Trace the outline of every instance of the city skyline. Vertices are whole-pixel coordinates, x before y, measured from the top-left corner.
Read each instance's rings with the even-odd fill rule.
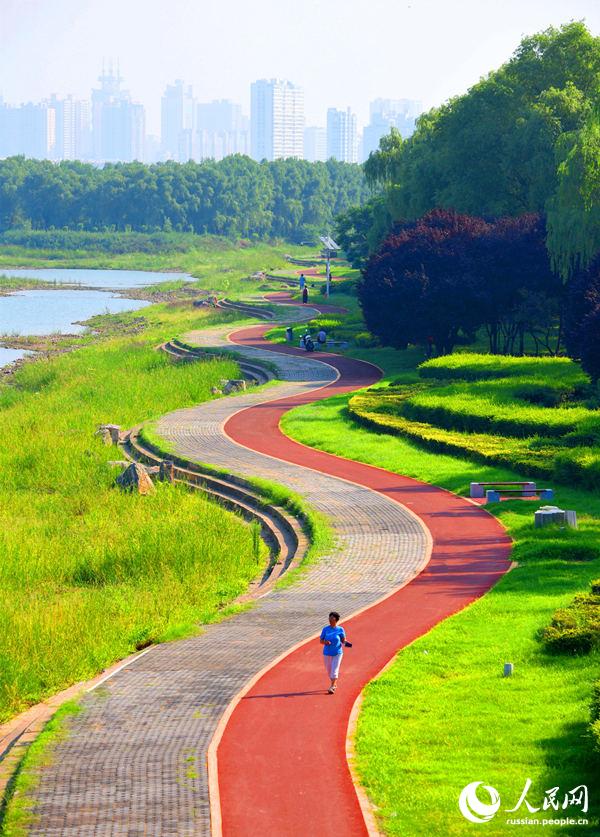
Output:
[[[151,163],[169,159],[183,163],[189,160],[218,159],[234,153],[246,154],[257,160],[292,157],[311,160],[323,160],[331,157],[346,162],[360,163],[377,147],[379,139],[394,126],[405,136],[409,136],[422,109],[421,103],[413,100],[377,98],[369,103],[370,123],[363,128],[366,141],[363,154],[362,131],[358,126],[355,109],[349,105],[343,108],[328,107],[324,127],[307,124],[304,110],[305,90],[286,79],[260,79],[251,83],[251,107],[250,118],[243,113],[241,104],[225,99],[202,102],[195,97],[193,86],[180,78],[166,85],[160,97],[161,116],[160,135],[151,135],[146,128],[146,109],[128,89],[119,63],[103,62],[96,84],[86,99],[76,99],[71,92],[63,100],[54,93],[38,102],[9,103],[0,98],[0,158],[19,154],[49,160],[78,159],[95,163],[140,161]]]
[[[48,90],[38,98],[33,97],[21,99],[9,98],[0,87],[0,102],[13,107],[21,107],[29,105],[35,105],[55,99],[71,99],[79,101],[91,101],[90,93],[104,77],[112,75],[122,81],[128,79],[127,72],[123,72],[122,61],[108,59],[102,63],[90,85],[87,95],[78,96],[74,91],[64,91]],[[420,113],[427,111],[420,99],[392,96],[386,97],[377,95],[367,103],[362,103],[358,106],[354,103],[346,101],[327,104],[323,110],[320,119],[306,119],[306,126],[327,128],[327,112],[331,107],[346,111],[348,107],[357,115],[357,124],[364,127],[370,123],[373,113],[373,105],[377,100],[398,101],[418,103],[421,107]],[[209,100],[202,100],[198,97],[195,84],[179,75],[166,80],[162,88],[153,96],[153,101],[159,103],[159,117],[157,125],[148,125],[148,135],[160,136],[162,132],[162,120],[160,112],[160,103],[168,89],[183,84],[199,104],[212,104],[216,102],[228,102],[241,107],[243,117],[249,118],[251,106],[245,108],[243,103],[237,101],[224,90],[221,95]],[[257,79],[256,81],[267,80],[275,80],[288,82],[294,86],[302,88],[289,79],[277,75],[268,79]],[[133,92],[132,100],[143,105],[147,112],[150,109],[147,102]],[[361,111],[367,113],[366,121],[362,122],[358,115]],[[132,94],[132,85],[128,84],[127,93]],[[255,81],[248,81],[249,92]],[[247,99],[251,103],[251,93]]]
[[[209,101],[226,98],[240,103],[247,114],[250,107],[249,79],[288,78],[305,90],[306,125],[322,125],[327,108],[354,106],[359,124],[368,123],[368,103],[378,97],[396,98],[400,96],[422,101],[425,111],[463,92],[510,57],[523,36],[572,19],[585,19],[592,32],[600,32],[600,5],[594,0],[490,0],[485,3],[468,0],[447,4],[437,0],[405,0],[392,4],[383,0],[330,0],[326,7],[317,0],[299,4],[283,0],[275,6],[268,0],[257,0],[252,6],[233,0],[221,5],[175,0],[166,5],[158,0],[130,0],[128,4],[107,0],[101,5],[88,0],[56,0],[52,5],[39,0],[3,0],[0,12],[0,29],[4,35],[0,61],[0,92],[7,102],[38,101],[54,92],[61,98],[68,93],[81,100],[95,83],[102,57],[120,59],[121,69],[136,100],[145,104],[149,134],[158,135],[160,127],[160,101],[153,93],[180,77],[193,84],[199,101]]]

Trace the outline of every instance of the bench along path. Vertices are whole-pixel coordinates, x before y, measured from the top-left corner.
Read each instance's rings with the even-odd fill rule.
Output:
[[[221,425],[238,410],[282,397],[302,398],[311,391],[335,380],[336,370],[305,355],[293,357],[250,347],[243,354],[275,363],[283,383],[168,414],[159,424],[159,432],[175,446],[178,455],[226,467],[245,475],[258,475],[283,483],[306,496],[310,504],[332,517],[338,545],[293,586],[264,597],[254,609],[206,629],[203,635],[154,648],[83,699],[85,711],[71,719],[69,737],[58,745],[53,763],[43,770],[36,796],[36,820],[29,833],[44,835],[149,835],[161,837],[210,834],[206,754],[218,722],[230,701],[255,674],[298,642],[314,634],[333,605],[348,614],[374,601],[417,574],[427,559],[426,530],[400,505],[368,489],[248,450],[229,439]],[[201,345],[224,345],[223,329],[186,336]],[[373,366],[360,365],[360,385],[370,383],[379,376]],[[321,669],[313,687],[323,685]]]

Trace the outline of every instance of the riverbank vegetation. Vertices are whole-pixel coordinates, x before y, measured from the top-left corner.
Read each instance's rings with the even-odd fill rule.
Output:
[[[88,678],[111,662],[148,643],[193,629],[194,625],[213,617],[220,606],[242,591],[257,569],[251,532],[239,519],[200,496],[159,483],[155,495],[145,497],[123,494],[115,486],[116,471],[107,463],[122,458],[116,449],[107,448],[93,435],[98,424],[109,421],[128,427],[170,409],[207,400],[221,378],[238,376],[233,361],[212,360],[196,365],[173,365],[153,348],[178,323],[206,324],[206,313],[185,314],[157,309],[152,313],[154,324],[142,338],[116,338],[52,360],[40,360],[17,371],[11,384],[0,389],[0,473],[0,537],[3,559],[0,565],[0,721],[76,680]]]
[[[64,354],[61,350],[74,347],[68,337],[63,347],[57,337],[56,354],[25,365],[0,387],[0,537],[3,559],[0,565],[0,722],[33,703],[75,681],[88,678],[118,658],[152,642],[194,632],[199,624],[215,618],[223,606],[240,594],[257,571],[256,543],[251,529],[241,519],[195,493],[161,483],[152,497],[124,494],[114,486],[117,472],[108,462],[122,458],[117,449],[104,446],[94,434],[98,424],[111,421],[126,428],[181,407],[207,400],[222,378],[238,377],[236,361],[217,358],[196,364],[174,364],[154,349],[161,341],[191,329],[235,320],[235,313],[193,307],[189,301],[176,301],[135,312],[96,318],[92,332],[77,337],[78,350]],[[236,250],[230,262],[225,251],[201,253],[203,280],[208,287],[247,287],[240,279],[266,257],[277,262],[278,251],[263,246]]]
[[[192,248],[181,250],[167,248],[159,253],[146,252],[145,249],[120,252],[116,251],[101,252],[86,248],[82,241],[74,250],[59,247],[50,249],[12,245],[0,248],[0,274],[3,268],[65,268],[141,270],[176,273],[187,273],[201,280],[211,280],[208,286],[228,291],[228,279],[247,277],[258,271],[279,269],[287,265],[285,255],[307,251],[285,244],[250,243],[242,241],[232,241],[222,238],[209,238],[205,246],[205,237],[197,237]],[[85,238],[85,234],[75,233],[74,238]]]

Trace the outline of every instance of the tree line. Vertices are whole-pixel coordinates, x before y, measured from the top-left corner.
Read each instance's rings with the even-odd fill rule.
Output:
[[[415,133],[405,141],[395,130],[381,140],[380,147],[365,164],[365,176],[373,191],[370,201],[347,212],[338,221],[338,238],[356,265],[363,264],[398,222],[414,220],[437,207],[486,218],[536,213],[545,216],[548,230],[547,243],[554,267],[565,278],[590,262],[600,246],[600,38],[592,36],[582,22],[574,22],[524,38],[511,59],[462,95],[420,117]]]
[[[496,354],[524,354],[526,349],[557,355],[565,347],[571,357],[580,360],[584,369],[597,381],[600,377],[600,253],[585,267],[580,266],[566,284],[553,266],[546,246],[546,226],[543,216],[533,213],[491,220],[437,208],[414,222],[400,223],[368,261],[358,285],[358,295],[368,328],[383,344],[404,350],[410,343],[423,345],[439,354],[451,353],[456,345],[473,343],[481,331],[487,335],[489,352]]]
[[[509,61],[465,93],[422,116],[412,137],[406,140],[393,130],[364,164],[366,178],[373,191],[369,201],[352,208],[338,219],[337,236],[353,264],[364,269],[358,292],[368,327],[386,345],[401,347],[418,342],[444,354],[484,333],[491,353],[522,354],[525,350],[555,354],[565,350],[597,381],[600,371],[600,38],[592,36],[583,23],[574,22],[525,38]]]
[[[331,159],[324,163],[290,159],[259,163],[243,155],[232,155],[220,161],[189,162],[185,164],[170,162],[146,165],[140,163],[108,164],[101,168],[75,161],[52,162],[13,157],[0,161],[0,232],[10,229],[29,228],[36,230],[69,229],[92,231],[132,231],[144,232],[167,231],[249,238],[277,237],[299,242],[331,229],[335,216],[365,201],[369,192],[361,167]]]

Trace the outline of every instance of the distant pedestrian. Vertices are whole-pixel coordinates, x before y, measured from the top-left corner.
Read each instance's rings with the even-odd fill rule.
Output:
[[[433,356],[434,344],[434,340],[433,336],[429,335],[427,338],[427,358],[431,358]]]
[[[340,667],[342,660],[344,644],[351,648],[351,644],[347,642],[344,628],[338,625],[340,614],[334,611],[329,613],[329,624],[322,629],[320,636],[320,643],[324,646],[323,653],[324,662],[327,673],[330,680],[329,694],[333,694],[336,690]]]
[[[299,282],[299,286],[301,291],[303,291],[306,285],[306,281],[305,277],[303,273],[300,274]]]
[[[305,304],[308,302],[308,290],[306,286],[305,285],[302,291],[302,303]]]
[[[317,334],[317,340],[318,346],[320,350],[325,350],[326,346],[327,338],[326,332],[324,328],[321,328]]]

